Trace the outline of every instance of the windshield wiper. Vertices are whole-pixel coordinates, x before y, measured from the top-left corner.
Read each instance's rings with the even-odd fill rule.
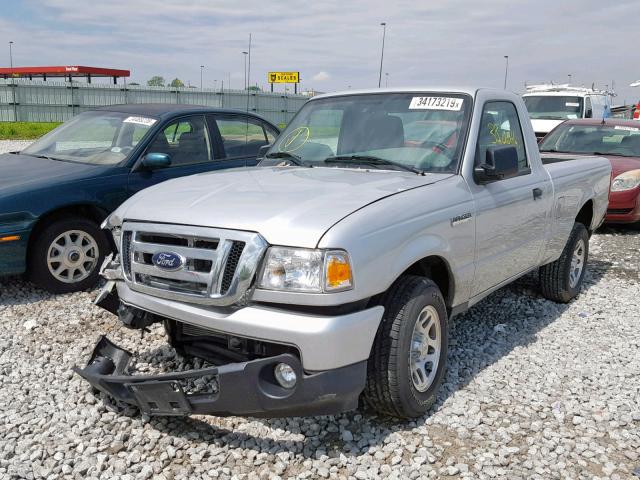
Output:
[[[298,166],[308,167],[310,168],[313,166],[304,163],[300,157],[291,153],[287,152],[272,152],[265,155],[265,158],[285,159]]]
[[[61,161],[61,160],[56,158],[41,154],[36,154],[22,153],[25,155],[31,156],[35,158],[45,159],[53,161]]]
[[[390,166],[399,169],[412,172],[421,175],[425,175],[424,171],[422,171],[413,167],[379,157],[368,155],[360,155],[354,154],[352,155],[343,155],[328,157],[323,161],[327,163],[358,164],[362,164],[376,166]]]
[[[592,155],[603,156],[628,156],[623,154],[617,153],[606,153],[595,151],[597,152],[593,152]]]
[[[550,149],[540,149],[539,152],[542,153],[576,153],[574,152],[570,152],[566,151],[558,150],[552,148]]]

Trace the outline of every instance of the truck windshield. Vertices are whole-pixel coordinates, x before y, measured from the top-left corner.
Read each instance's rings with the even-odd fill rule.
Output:
[[[37,141],[21,152],[23,154],[60,160],[91,164],[114,165],[123,161],[133,149],[146,135],[156,120],[149,117],[106,111],[92,111],[79,114],[55,129]]]
[[[596,154],[620,156],[640,157],[640,127],[621,125],[586,125],[564,124],[557,128],[543,140],[539,146],[541,152],[558,152],[588,154]]]
[[[358,94],[308,101],[270,149],[261,166],[286,165],[324,166],[334,168],[370,168],[399,171],[442,172],[455,173],[458,167],[471,111],[471,97],[461,94],[427,93],[386,93]]]
[[[561,120],[582,118],[583,98],[575,96],[533,96],[524,96],[523,99],[527,107],[531,119],[540,119]]]

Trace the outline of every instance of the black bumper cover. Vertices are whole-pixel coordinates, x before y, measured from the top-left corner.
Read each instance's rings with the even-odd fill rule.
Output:
[[[144,413],[151,415],[170,415],[211,414],[219,416],[236,415],[259,417],[278,417],[334,414],[357,408],[359,395],[364,388],[366,377],[366,361],[340,368],[309,374],[304,373],[299,359],[295,355],[288,354],[197,370],[157,375],[126,375],[126,370],[132,355],[101,336],[86,367],[73,369],[94,387],[117,400],[137,407]],[[282,362],[288,364],[296,371],[298,382],[294,388],[287,390],[278,384],[273,374],[275,365]],[[195,381],[214,386],[208,393],[195,392],[189,387]]]

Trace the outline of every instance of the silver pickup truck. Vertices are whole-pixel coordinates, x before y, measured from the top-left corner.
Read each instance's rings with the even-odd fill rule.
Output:
[[[129,370],[130,354],[101,336],[87,366],[75,370],[113,403],[134,405],[147,414],[174,415],[198,414],[272,416],[329,414],[356,408],[359,401],[381,413],[401,417],[419,417],[433,404],[446,369],[449,320],[516,278],[538,269],[541,294],[556,302],[568,302],[579,293],[586,267],[590,234],[601,224],[607,205],[611,163],[601,158],[541,157],[525,106],[518,96],[499,89],[423,89],[353,91],[320,96],[308,101],[264,156],[259,167],[180,178],[143,191],[125,203],[105,221],[120,252],[106,261],[102,271],[108,282],[96,303],[113,312],[129,327],[140,328],[163,321],[169,343],[183,355],[201,357],[211,364],[209,368],[158,375],[133,375]]]

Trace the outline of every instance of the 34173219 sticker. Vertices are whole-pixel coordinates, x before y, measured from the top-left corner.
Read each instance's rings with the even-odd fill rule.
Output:
[[[155,119],[146,117],[136,116],[129,116],[122,122],[127,123],[133,123],[148,126],[152,126],[156,121]]]
[[[408,109],[444,110],[455,111],[460,111],[463,104],[463,99],[460,98],[450,97],[422,96],[412,97],[412,99]]]

